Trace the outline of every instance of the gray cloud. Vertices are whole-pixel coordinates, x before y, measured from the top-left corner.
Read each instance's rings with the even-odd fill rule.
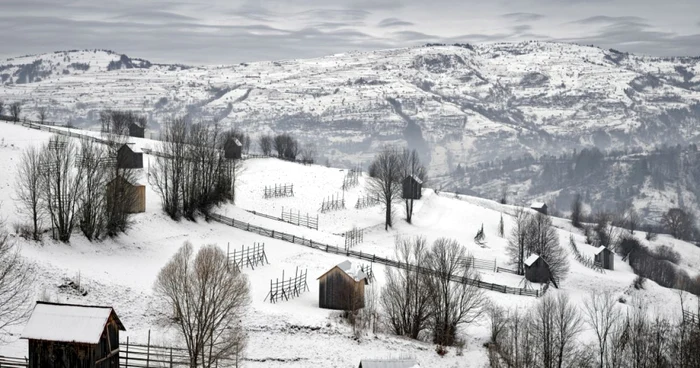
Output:
[[[393,27],[409,26],[413,26],[415,24],[414,23],[406,21],[401,20],[397,18],[386,18],[379,22],[378,26],[382,28]]]
[[[544,15],[532,13],[510,13],[506,14],[503,14],[502,17],[511,20],[518,22],[529,22],[539,20],[545,17]]]
[[[532,26],[528,25],[519,25],[512,27],[512,28],[514,32],[519,34],[523,33],[532,29]]]
[[[594,16],[572,22],[572,23],[583,24],[596,24],[613,23],[626,22],[641,23],[646,22],[646,19],[634,16],[623,16],[615,17],[600,15]]]

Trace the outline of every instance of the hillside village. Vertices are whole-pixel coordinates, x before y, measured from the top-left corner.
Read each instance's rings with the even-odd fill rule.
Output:
[[[698,299],[700,280],[700,247],[667,234],[653,234],[603,224],[603,230],[587,220],[578,228],[569,219],[549,217],[545,203],[504,203],[437,190],[417,175],[405,175],[397,185],[391,228],[387,226],[384,205],[373,188],[380,174],[300,160],[277,157],[254,145],[245,153],[238,139],[229,154],[234,170],[235,198],[223,200],[205,213],[175,221],[166,212],[155,169],[173,159],[163,142],[146,138],[141,130],[122,135],[8,119],[0,123],[0,210],[10,242],[15,245],[31,271],[30,297],[22,307],[33,308],[30,318],[1,330],[0,363],[24,364],[22,359],[40,359],[42,350],[51,348],[32,342],[67,338],[52,330],[51,316],[64,315],[71,322],[92,314],[106,321],[95,330],[103,339],[83,339],[78,328],[68,340],[101,346],[107,335],[116,336],[119,353],[104,356],[122,366],[147,366],[136,362],[144,357],[163,366],[187,359],[186,346],[175,322],[182,317],[158,291],[162,269],[188,244],[192,252],[206,250],[226,256],[226,268],[248,283],[249,299],[236,323],[244,333],[240,354],[222,360],[218,366],[272,367],[343,367],[372,366],[372,361],[400,360],[408,366],[439,367],[538,366],[536,355],[525,366],[496,335],[510,336],[514,316],[537,318],[538,311],[561,309],[580,315],[563,366],[584,366],[583,350],[591,350],[587,366],[598,366],[596,331],[585,318],[586,306],[604,297],[624,328],[624,321],[647,322],[650,334],[658,327],[651,322],[664,320],[670,331],[689,328],[677,347],[670,332],[663,359],[673,367],[674,349],[690,349],[700,328]],[[37,241],[22,230],[28,220],[16,194],[23,154],[31,147],[87,144],[104,145],[120,142],[115,165],[121,167],[122,178],[129,193],[129,226],[112,236],[100,235],[91,240],[75,228],[67,241],[56,240],[46,219]],[[403,274],[423,277],[471,301],[452,332],[441,334],[427,327],[416,336],[397,336],[384,300],[391,291],[391,279]],[[545,255],[522,251],[513,263],[513,237],[527,220],[544,226]],[[453,249],[445,261],[454,261],[454,269],[442,277],[433,263],[439,254],[424,258],[402,258],[397,246],[415,247],[419,238],[432,251]],[[668,274],[660,277],[639,264],[659,261],[673,274],[674,283],[668,284]],[[413,211],[410,223],[405,220],[409,201]],[[131,353],[133,365],[123,360]],[[608,245],[600,238],[606,233]]]

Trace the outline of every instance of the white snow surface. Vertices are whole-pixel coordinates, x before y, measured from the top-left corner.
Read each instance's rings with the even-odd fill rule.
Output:
[[[98,344],[105,326],[113,310],[111,307],[94,306],[60,305],[37,303],[21,335],[22,339],[30,339],[91,344]]]
[[[530,266],[536,261],[540,258],[539,257],[537,254],[531,254],[524,262],[525,265],[529,267]]]
[[[366,274],[362,271],[360,267],[357,263],[353,263],[349,261],[344,261],[336,266],[357,282],[364,280],[367,278]]]
[[[148,182],[144,169],[141,180],[146,186],[146,212],[133,216],[134,226],[122,236],[90,243],[76,230],[69,244],[53,241],[47,232],[42,242],[27,241],[13,234],[12,224],[26,222],[15,202],[16,167],[24,148],[46,143],[51,134],[0,121],[0,217],[6,219],[11,238],[20,247],[22,256],[33,265],[35,297],[42,295],[54,302],[112,306],[127,330],[119,338],[145,344],[150,331],[151,343],[168,346],[183,346],[175,328],[165,322],[167,306],[153,294],[153,284],[159,271],[186,240],[196,248],[208,244],[216,244],[224,250],[264,243],[269,265],[243,269],[250,283],[251,303],[242,319],[249,338],[246,354],[245,367],[354,367],[363,359],[382,359],[411,356],[421,367],[488,367],[488,356],[483,344],[488,341],[489,329],[486,317],[459,329],[466,343],[462,357],[451,347],[446,357],[438,357],[432,344],[393,336],[381,330],[377,334],[366,332],[358,340],[338,313],[318,308],[318,284],[315,278],[349,258],[265,237],[213,222],[174,222],[162,213],[157,192]],[[476,258],[490,261],[500,267],[513,268],[506,253],[507,239],[497,236],[498,223],[503,215],[506,235],[510,233],[516,207],[474,197],[438,195],[425,187],[422,199],[415,202],[413,224],[402,220],[403,206],[397,206],[395,226],[384,231],[382,211],[378,206],[356,211],[353,204],[364,192],[365,177],[360,178],[360,185],[345,192],[346,209],[324,214],[318,213],[321,200],[335,194],[342,194],[343,170],[316,165],[305,166],[275,159],[252,159],[245,161],[235,204],[222,205],[216,212],[256,225],[336,246],[343,246],[344,238],[340,234],[354,227],[365,228],[364,242],[357,245],[354,250],[385,257],[394,257],[394,241],[397,236],[425,236],[429,243],[441,237],[456,238]],[[585,244],[583,234],[566,220],[553,218],[561,244],[569,253],[570,272],[560,283],[561,289],[550,288],[548,294],[566,293],[575,305],[581,305],[588,294],[608,292],[621,301],[641,301],[653,311],[675,318],[680,314],[680,298],[691,299],[686,293],[660,287],[650,280],[643,291],[631,287],[635,276],[628,264],[615,254],[615,270],[599,273],[576,262],[568,247],[569,236],[573,236],[581,253],[591,257],[597,248]],[[294,274],[296,269],[308,271],[308,291],[293,299],[273,304],[264,300],[269,291],[271,281]],[[643,239],[643,233],[636,233],[637,237],[650,247],[669,245],[683,256],[680,266],[689,272],[700,267],[700,248],[662,235],[652,243]],[[319,230],[314,230],[254,215],[249,210],[279,217],[283,208],[319,216]],[[525,283],[523,276],[480,269],[479,276],[484,281],[515,287],[538,288],[542,285]],[[15,326],[4,334],[9,344],[0,346],[0,355],[23,357],[27,355],[27,342],[19,339],[24,326]],[[537,298],[485,291],[488,298],[497,305],[524,310],[538,302]],[[263,200],[263,186],[276,183],[294,183],[294,197]],[[379,292],[385,281],[385,266],[373,264],[375,279],[365,290]],[[69,280],[76,281],[88,292],[85,296],[60,287]],[[133,139],[136,147],[156,148],[159,143],[146,139]],[[486,235],[486,244],[475,244],[473,237],[483,224]],[[144,153],[144,167],[156,158]],[[619,308],[631,308],[627,302]],[[351,258],[353,265],[361,263]]]

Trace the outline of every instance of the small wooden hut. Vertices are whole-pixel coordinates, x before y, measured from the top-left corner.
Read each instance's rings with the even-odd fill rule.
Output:
[[[358,265],[353,264],[349,261],[344,261],[331,269],[319,277],[319,308],[339,310],[356,310],[364,307],[364,287],[368,282],[366,274],[362,271]]]
[[[106,191],[119,191],[120,193],[113,195],[110,193],[107,198],[113,198],[120,199],[128,203],[122,203],[127,206],[126,211],[128,213],[141,213],[145,212],[146,202],[146,191],[145,185],[137,183],[131,183],[121,176],[119,176],[107,183]]]
[[[524,261],[525,271],[525,277],[528,281],[538,283],[547,283],[552,281],[552,276],[549,267],[547,263],[543,258],[536,254],[532,254]]]
[[[29,341],[29,368],[119,368],[119,331],[126,331],[112,307],[37,302],[29,320],[21,336]]]
[[[131,144],[124,144],[118,149],[117,154],[117,164],[118,168],[125,169],[143,169],[143,153],[133,148]]]
[[[224,143],[224,153],[226,159],[241,159],[242,155],[242,144],[237,138],[231,137]]]
[[[423,181],[415,175],[411,175],[406,177],[403,181],[402,185],[403,189],[403,193],[402,198],[405,199],[421,199],[422,193],[422,187]]]
[[[413,359],[369,359],[367,360],[362,360],[359,365],[359,368],[420,368],[417,362]]]
[[[545,203],[541,202],[533,202],[530,207],[532,209],[536,211],[545,215],[549,214],[548,213],[548,207]]]
[[[594,254],[594,259],[595,263],[599,264],[603,269],[610,270],[614,270],[614,252],[602,244],[601,246],[597,248]]]
[[[129,136],[133,137],[144,138],[145,134],[145,126],[141,124],[134,122],[132,122],[129,126]],[[145,123],[145,118],[144,121]]]

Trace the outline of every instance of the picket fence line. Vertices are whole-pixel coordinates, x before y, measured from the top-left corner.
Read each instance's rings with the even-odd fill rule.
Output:
[[[404,263],[390,259],[349,249],[345,249],[325,244],[291,234],[265,228],[240,221],[217,214],[211,214],[210,218],[216,221],[229,226],[264,236],[305,246],[333,254],[341,255],[401,269],[412,270],[427,274],[433,274],[433,271],[425,267]],[[452,275],[449,280],[456,282],[475,286],[484,289],[509,294],[537,297],[544,295],[547,289],[547,285],[540,290],[536,290],[517,288],[486,282],[476,279]]]

